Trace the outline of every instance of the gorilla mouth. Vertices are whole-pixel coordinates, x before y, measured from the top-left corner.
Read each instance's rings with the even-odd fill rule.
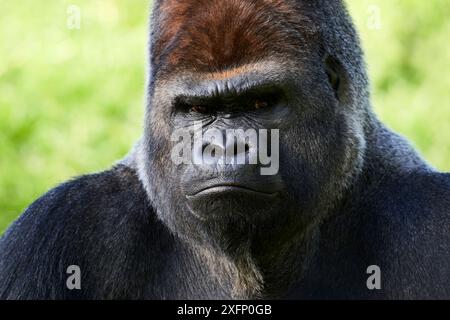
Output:
[[[223,183],[221,184],[216,184],[205,186],[201,188],[197,191],[195,193],[187,195],[188,198],[197,196],[215,194],[236,193],[254,195],[266,196],[270,197],[274,197],[278,195],[279,191],[273,190],[274,191],[258,189],[250,186],[232,183]]]
[[[196,185],[191,186],[191,192],[186,193],[187,204],[191,213],[198,218],[204,221],[212,219],[215,222],[217,219],[241,216],[250,219],[255,216],[264,216],[266,213],[275,211],[279,204],[281,189],[272,184],[246,184],[234,182],[219,182],[216,180],[212,182],[210,181]]]

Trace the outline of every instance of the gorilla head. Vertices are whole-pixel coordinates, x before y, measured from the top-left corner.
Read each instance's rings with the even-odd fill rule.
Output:
[[[295,246],[297,252],[303,253],[299,263],[307,258],[306,251],[314,233],[314,228],[340,199],[359,172],[364,154],[364,123],[369,115],[364,68],[354,29],[340,1],[256,0],[167,0],[156,2],[153,13],[150,49],[150,73],[148,85],[148,102],[144,137],[139,147],[139,173],[159,217],[173,232],[190,243],[235,260],[245,255],[261,267],[275,264],[281,247],[286,254]],[[274,175],[261,175],[262,164],[174,163],[170,156],[177,142],[170,138],[177,129],[190,127],[197,121],[202,121],[203,129],[224,132],[228,129],[279,129],[279,150],[275,156],[279,157],[279,170]],[[219,150],[237,149],[235,157],[242,153],[249,159],[256,155],[259,147],[247,139],[228,139],[225,134],[224,142],[215,142]],[[203,144],[200,151],[193,148],[193,157],[204,148]]]

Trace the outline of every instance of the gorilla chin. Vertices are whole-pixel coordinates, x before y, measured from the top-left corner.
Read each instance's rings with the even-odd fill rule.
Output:
[[[201,242],[206,241],[208,245],[213,245],[215,250],[233,254],[239,249],[255,241],[257,236],[254,228],[255,224],[260,228],[270,228],[277,216],[282,214],[281,202],[284,192],[283,182],[279,176],[260,176],[255,174],[258,170],[256,165],[243,165],[239,169],[235,169],[233,178],[224,171],[220,171],[216,176],[205,179],[195,179],[193,184],[189,169],[183,177],[188,178],[182,182],[182,191],[186,200],[186,205],[199,233],[205,234]],[[184,211],[177,214],[186,215]]]

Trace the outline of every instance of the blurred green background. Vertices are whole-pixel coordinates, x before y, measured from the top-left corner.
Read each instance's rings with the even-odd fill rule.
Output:
[[[14,1],[1,1],[0,38],[0,233],[37,197],[60,182],[80,174],[104,169],[125,155],[141,132],[143,114],[149,0],[74,0],[70,1],[52,0],[18,0]],[[362,38],[371,77],[374,107],[377,113],[388,125],[409,138],[433,166],[445,171],[450,171],[450,0],[347,0],[349,7]],[[77,29],[77,8],[81,14],[80,25]]]

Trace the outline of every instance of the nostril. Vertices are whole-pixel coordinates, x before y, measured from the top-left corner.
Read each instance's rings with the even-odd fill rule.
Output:
[[[203,143],[201,151],[202,151],[202,155],[203,154],[205,153],[205,149],[207,148],[209,144],[207,143]]]
[[[247,143],[241,143],[235,142],[234,145],[234,154],[237,154],[235,155],[242,153],[246,154],[249,153],[250,149],[250,145]]]
[[[218,144],[213,141],[209,141],[211,142],[207,142],[202,145],[202,158],[204,159],[205,157],[209,159],[220,158],[224,156],[225,155],[225,151],[222,145]]]

